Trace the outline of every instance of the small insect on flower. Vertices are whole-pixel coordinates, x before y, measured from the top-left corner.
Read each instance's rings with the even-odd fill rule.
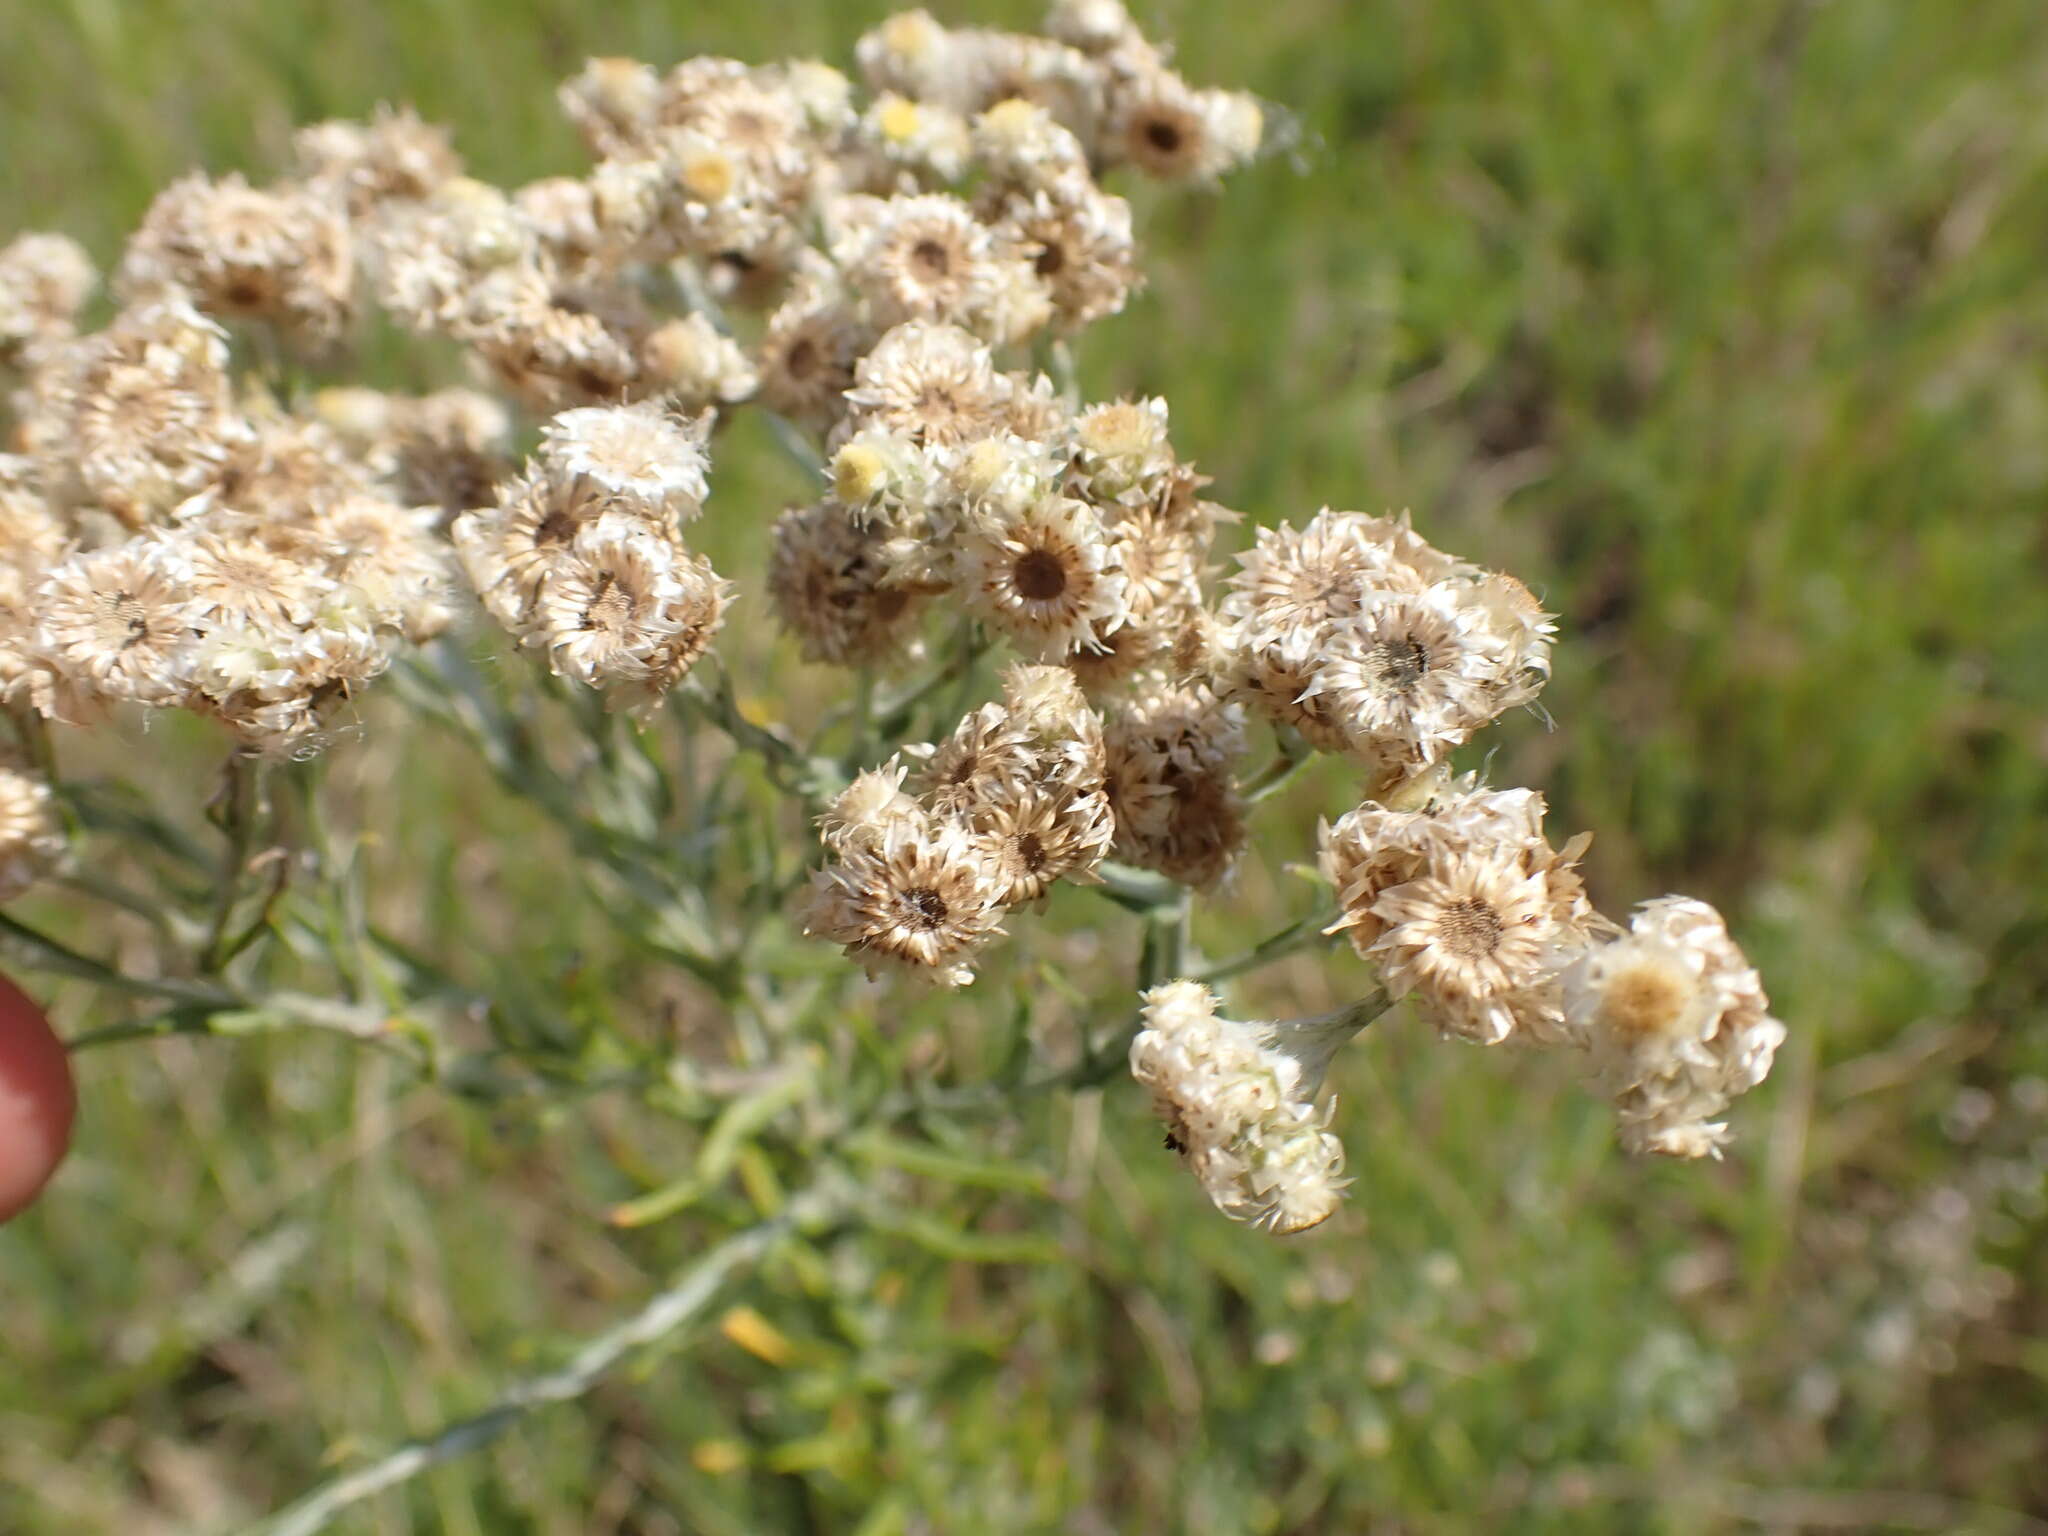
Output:
[[[1262,1043],[1262,1028],[1221,1017],[1215,996],[1199,983],[1181,980],[1155,986],[1143,996],[1144,1027],[1133,1041],[1130,1057],[1133,1076],[1151,1091],[1155,1110],[1166,1125],[1165,1146],[1181,1156],[1222,1214],[1282,1234],[1300,1232],[1335,1214],[1345,1185],[1343,1148],[1302,1090],[1301,1072],[1294,1058]]]

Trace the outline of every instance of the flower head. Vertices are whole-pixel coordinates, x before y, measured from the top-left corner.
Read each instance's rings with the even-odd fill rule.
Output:
[[[1786,1031],[1770,1013],[1759,978],[1732,941],[1719,914],[1705,902],[1670,895],[1639,906],[1627,932],[1583,950],[1563,974],[1567,1026],[1588,1049],[1617,1109],[1626,1149],[1686,1157],[1718,1155],[1727,1138],[1726,1124],[1716,1119],[1736,1097],[1763,1081]]]
[[[991,879],[986,848],[965,825],[954,821],[907,817],[892,822],[876,837],[845,848],[838,859],[815,875],[804,911],[805,932],[839,943],[873,975],[890,969],[945,986],[961,986],[972,980],[972,956],[1000,927],[999,891]]]
[[[1143,1027],[1129,1052],[1133,1076],[1151,1091],[1155,1110],[1166,1125],[1168,1146],[1178,1151],[1218,1209],[1227,1216],[1283,1234],[1304,1230],[1335,1214],[1345,1184],[1343,1147],[1304,1093],[1300,1068],[1294,1057],[1263,1043],[1261,1026],[1238,1023],[1218,1014],[1216,997],[1199,983],[1185,980],[1165,983],[1143,994]]]
[[[43,780],[15,766],[0,761],[0,904],[14,899],[60,862],[65,850],[65,841],[48,785]]]

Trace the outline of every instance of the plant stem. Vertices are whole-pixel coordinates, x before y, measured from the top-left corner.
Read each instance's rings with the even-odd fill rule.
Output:
[[[562,1368],[514,1383],[484,1412],[456,1422],[428,1437],[411,1441],[376,1462],[323,1484],[256,1528],[257,1536],[313,1536],[345,1511],[371,1497],[405,1483],[431,1467],[487,1446],[534,1409],[575,1400],[590,1392],[625,1357],[672,1334],[705,1309],[734,1272],[760,1261],[795,1227],[832,1219],[850,1202],[849,1192],[811,1190],[791,1201],[781,1216],[730,1236],[680,1272],[641,1309],[584,1345]]]
[[[1243,953],[1229,960],[1216,963],[1196,973],[1194,979],[1212,984],[1243,974],[1294,953],[1317,946],[1324,939],[1323,931],[1335,914],[1327,909],[1319,909],[1282,928]]]
[[[216,974],[242,945],[236,941],[244,936],[230,935],[230,925],[241,895],[241,887],[266,809],[264,759],[236,750],[226,760],[218,821],[227,840],[217,884],[212,920],[197,963],[201,974]]]
[[[9,964],[74,977],[116,990],[203,1008],[238,1007],[241,1000],[219,989],[174,980],[132,977],[75,950],[13,918],[0,913],[0,954]]]
[[[1244,800],[1250,804],[1256,804],[1278,793],[1288,786],[1311,760],[1313,755],[1301,736],[1291,729],[1283,727],[1278,730],[1278,751],[1273,761],[1243,787]]]
[[[56,757],[47,722],[33,707],[23,701],[8,705],[7,714],[23,750],[37,774],[54,789],[58,782]]]

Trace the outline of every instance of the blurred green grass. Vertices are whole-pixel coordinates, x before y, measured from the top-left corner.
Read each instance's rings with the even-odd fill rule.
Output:
[[[1524,575],[1563,617],[1550,730],[1524,719],[1499,732],[1494,777],[1546,787],[1560,828],[1599,828],[1590,870],[1605,907],[1680,888],[1723,903],[1794,1032],[1773,1084],[1738,1110],[1736,1153],[1716,1168],[1631,1165],[1612,1152],[1603,1113],[1551,1064],[1448,1049],[1391,1019],[1351,1054],[1337,1084],[1357,1209],[1306,1242],[1266,1244],[1201,1209],[1127,1088],[1036,1107],[992,1148],[1052,1173],[1060,1202],[952,1201],[949,1215],[1051,1237],[1062,1262],[973,1266],[906,1244],[842,1245],[818,1273],[791,1259],[754,1301],[800,1348],[778,1369],[715,1334],[361,1515],[360,1531],[1675,1531],[2042,1528],[2048,1313],[2048,880],[2048,372],[2048,139],[2037,107],[2048,21],[2026,0],[1930,5],[1556,0],[1287,0],[1145,10],[1192,76],[1251,88],[1300,115],[1302,148],[1206,197],[1139,190],[1153,286],[1081,349],[1091,390],[1167,393],[1178,443],[1255,519],[1408,505],[1435,542]],[[612,1233],[599,1202],[670,1149],[622,1104],[480,1109],[328,1045],[195,1042],[101,1052],[82,1063],[88,1118],[59,1199],[0,1234],[0,1530],[225,1529],[316,1479],[322,1455],[433,1428],[634,1301],[691,1247],[687,1232]],[[110,259],[157,185],[188,167],[275,169],[292,124],[402,99],[450,125],[479,175],[517,181],[579,164],[551,90],[587,53],[846,56],[883,7],[798,0],[771,8],[524,0],[282,6],[246,0],[0,0],[0,226],[67,229]],[[648,982],[607,972],[586,915],[566,911],[530,816],[451,752],[375,752],[375,737],[331,770],[363,810],[421,950],[450,960],[520,942],[555,965],[568,1013],[652,1007]],[[1305,904],[1285,873],[1348,787],[1328,772],[1264,816],[1259,864],[1206,932],[1265,931]],[[742,577],[789,474],[740,440],[721,464],[715,507]],[[1342,956],[1248,983],[1248,1004],[1313,1009],[1356,990],[1363,970]],[[964,1072],[987,1052],[959,1004],[932,1025]],[[1079,958],[1087,907],[1022,946]],[[1027,7],[975,4],[944,19],[1027,23]]]

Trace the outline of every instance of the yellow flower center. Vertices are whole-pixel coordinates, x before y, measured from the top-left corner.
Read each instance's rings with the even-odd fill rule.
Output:
[[[681,167],[680,179],[684,187],[695,200],[707,203],[719,202],[731,194],[737,178],[736,168],[729,157],[714,151],[705,151],[693,156]]]
[[[891,95],[884,100],[880,108],[878,123],[883,137],[892,143],[903,144],[916,134],[920,120],[918,106],[906,98]]]
[[[1693,989],[1688,979],[1668,965],[1645,959],[1630,966],[1610,979],[1602,996],[1600,1012],[1607,1029],[1627,1041],[1645,1040],[1672,1034],[1682,1020]]]
[[[880,452],[870,445],[854,442],[843,446],[833,459],[833,474],[835,491],[842,502],[850,506],[866,503],[884,487],[887,477],[887,466]]]

